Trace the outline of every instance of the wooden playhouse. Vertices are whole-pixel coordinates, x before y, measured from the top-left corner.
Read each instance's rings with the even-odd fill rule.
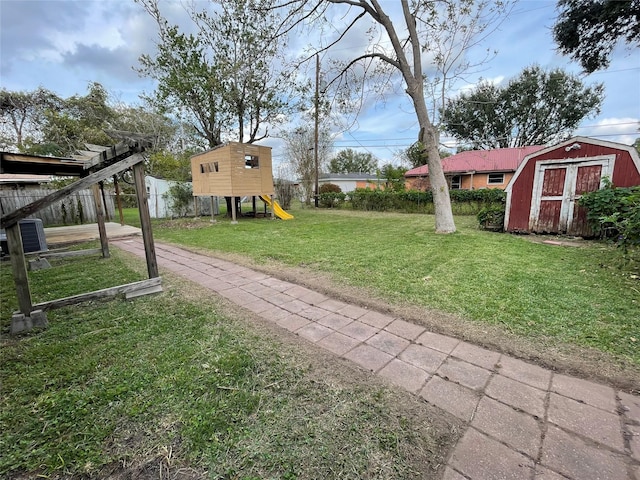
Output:
[[[253,197],[254,213],[255,214],[255,198],[260,197],[271,209],[273,214],[283,219],[294,218],[282,209],[273,199],[274,189],[271,151],[270,147],[234,142],[229,142],[191,157],[191,166],[194,196],[223,196],[231,199],[232,222],[236,222],[238,213],[238,203],[236,199],[247,196]]]

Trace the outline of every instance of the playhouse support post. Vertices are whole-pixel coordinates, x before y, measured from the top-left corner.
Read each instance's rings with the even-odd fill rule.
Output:
[[[210,197],[211,205],[211,221],[212,223],[215,222],[215,218],[216,210],[214,204],[214,196],[212,196]]]
[[[231,207],[232,209],[232,224],[237,224],[237,210],[236,197],[232,197]]]
[[[270,195],[271,205],[271,219],[273,220],[275,219],[274,206],[274,195],[272,194]]]

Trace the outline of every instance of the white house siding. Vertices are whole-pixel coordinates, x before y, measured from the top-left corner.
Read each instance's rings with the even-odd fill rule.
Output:
[[[318,181],[319,186],[329,183],[339,186],[344,193],[352,192],[357,189],[358,183],[366,182],[369,184],[384,184],[385,179],[378,179],[375,174],[361,174],[327,174],[321,175]]]
[[[168,218],[176,214],[171,209],[172,202],[170,198],[166,198],[171,187],[179,182],[160,179],[150,176],[145,176],[145,182],[148,199],[150,218]],[[208,197],[194,197],[189,207],[187,214],[192,216],[196,211],[194,201],[198,201],[198,215],[211,215],[211,199]],[[218,214],[217,203],[214,206],[214,212]]]

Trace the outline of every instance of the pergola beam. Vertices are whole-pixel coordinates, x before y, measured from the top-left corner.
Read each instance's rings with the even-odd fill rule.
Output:
[[[89,187],[129,168],[144,161],[144,157],[140,154],[134,154],[134,155],[93,173],[79,180],[48,195],[14,211],[2,216],[0,222],[6,229],[15,224],[20,220],[58,201],[75,192]]]

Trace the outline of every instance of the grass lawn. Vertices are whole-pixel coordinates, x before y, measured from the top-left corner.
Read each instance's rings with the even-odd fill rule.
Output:
[[[476,323],[497,326],[509,333],[537,342],[593,348],[611,355],[615,359],[640,366],[640,282],[628,271],[619,268],[619,255],[613,247],[599,242],[587,242],[581,247],[565,247],[532,242],[530,237],[479,231],[475,217],[457,217],[458,233],[451,235],[433,234],[433,217],[428,215],[358,212],[343,210],[294,209],[295,219],[290,221],[271,221],[267,219],[241,219],[237,226],[222,217],[213,225],[208,218],[156,222],[154,229],[154,238],[212,251],[242,255],[256,263],[297,267],[329,275],[332,283],[363,288],[372,296],[395,305],[415,305],[461,316]]]
[[[257,321],[190,283],[171,276],[164,277],[164,293],[128,301],[92,302],[48,312],[49,329],[17,337],[8,337],[9,317],[17,306],[8,262],[0,263],[0,310],[3,332],[0,351],[0,477],[46,478],[177,478],[280,478],[285,479],[438,478],[448,447],[455,441],[457,422],[407,394],[390,389],[376,379]],[[95,256],[52,260],[53,269],[29,272],[35,303],[144,278],[144,262],[113,249],[110,260]]]
[[[436,478],[459,429],[457,421],[409,395],[386,387],[383,382],[250,317],[195,285],[167,274],[163,293],[130,301],[92,302],[50,311],[48,330],[15,337],[7,336],[11,313],[17,306],[8,262],[0,262],[0,387],[0,478],[69,477],[110,478],[198,478],[287,479]],[[221,217],[214,225],[207,219],[154,220],[154,238],[244,259],[269,269],[291,269],[308,274],[309,279],[327,278],[337,289],[359,289],[376,299],[399,307],[411,305],[455,314],[476,325],[498,328],[526,341],[596,349],[617,360],[640,367],[640,285],[629,272],[617,268],[618,256],[608,245],[590,241],[581,247],[561,247],[531,242],[530,238],[478,231],[473,217],[457,217],[458,234],[434,235],[431,216],[303,209],[294,209],[295,220],[241,219],[238,226]],[[144,262],[114,249],[110,260],[93,256],[51,260],[53,268],[29,273],[35,303],[146,278]],[[127,223],[137,224],[137,211],[128,210]]]

